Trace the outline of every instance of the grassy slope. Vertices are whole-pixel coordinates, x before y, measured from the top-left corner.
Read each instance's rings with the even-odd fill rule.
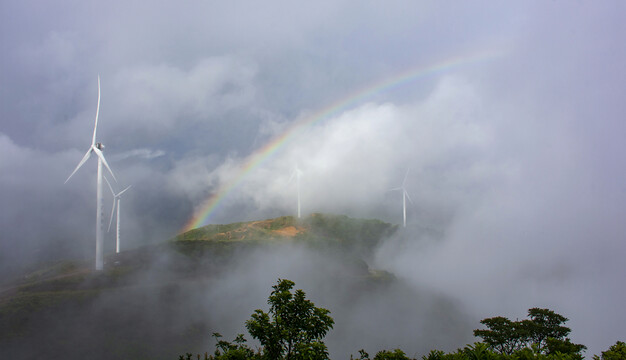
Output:
[[[193,241],[216,241],[220,242],[245,241],[295,241],[302,242],[315,246],[321,243],[330,246],[337,246],[345,248],[373,249],[380,241],[394,233],[397,229],[397,225],[393,225],[374,219],[355,219],[342,215],[332,215],[315,213],[306,218],[298,219],[291,216],[286,216],[261,221],[243,222],[224,225],[209,225],[189,231],[174,238],[176,242]]]

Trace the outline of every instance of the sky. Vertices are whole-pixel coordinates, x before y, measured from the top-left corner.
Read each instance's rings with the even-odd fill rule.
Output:
[[[98,75],[101,80],[101,98],[97,138],[106,146],[104,154],[117,178],[116,191],[132,185],[122,198],[122,250],[165,241],[191,224],[228,223],[296,213],[296,183],[290,178],[297,164],[300,171],[302,213],[328,212],[402,223],[401,192],[388,191],[403,184],[412,199],[407,208],[407,235],[390,240],[380,248],[373,266],[388,270],[417,287],[428,287],[462,301],[477,318],[500,315],[522,318],[532,306],[549,307],[570,318],[573,341],[586,344],[591,355],[626,337],[625,239],[626,191],[625,133],[626,29],[623,19],[626,5],[619,1],[527,1],[458,3],[426,1],[318,1],[304,4],[287,1],[193,1],[179,2],[129,1],[0,2],[0,268],[5,274],[36,262],[69,257],[94,257],[96,160],[90,159],[67,184],[63,184],[90,145],[96,109]],[[106,234],[105,253],[114,251],[114,232]],[[209,204],[217,198],[220,202],[204,217]],[[105,213],[113,200],[106,192]]]

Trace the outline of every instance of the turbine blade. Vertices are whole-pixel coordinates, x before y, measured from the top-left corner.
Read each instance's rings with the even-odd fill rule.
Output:
[[[298,173],[294,170],[291,175],[288,181],[288,183],[292,183],[291,182],[296,175]]]
[[[65,182],[66,184],[69,180],[78,170],[89,158],[91,154],[92,150],[91,147],[86,153],[75,169],[70,175]]]
[[[103,176],[103,177],[109,188],[113,196],[115,197],[115,193],[110,183],[106,177],[107,176]]]
[[[115,207],[117,199],[115,196],[113,199],[112,212],[111,210],[110,220],[107,232],[110,232],[110,230],[112,222],[115,209]]]
[[[92,145],[93,147],[96,143],[96,135],[98,119],[100,102],[100,78],[98,74],[98,95],[97,110],[95,119],[95,123],[93,135],[92,140]]]
[[[386,191],[390,191],[403,190],[403,188],[401,187],[396,187],[398,188],[393,188]]]
[[[411,203],[412,205],[413,203],[413,202],[408,193],[405,189],[404,191],[404,194]]]
[[[105,166],[108,170],[115,181],[117,182],[117,180],[114,174],[105,159],[102,153],[102,151],[94,146],[92,149],[96,154],[102,161]]]
[[[116,195],[114,196],[119,197],[125,192],[133,186],[131,185],[130,185]]]
[[[409,170],[408,166],[405,174],[405,176],[402,183],[402,187],[404,187],[405,184],[408,176]]]

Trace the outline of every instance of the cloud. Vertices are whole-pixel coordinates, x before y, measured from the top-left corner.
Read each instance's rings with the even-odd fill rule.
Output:
[[[369,103],[317,123],[292,138],[271,158],[248,173],[240,185],[230,194],[236,201],[249,201],[261,209],[281,208],[284,212],[292,210],[295,197],[295,183],[290,183],[289,179],[296,165],[302,170],[301,185],[302,203],[306,213],[321,211],[356,213],[365,216],[381,216],[391,220],[390,198],[394,196],[387,191],[399,186],[408,167],[410,171],[409,189],[418,208],[435,207],[448,207],[462,203],[473,196],[467,189],[478,189],[493,177],[502,176],[502,165],[490,157],[492,130],[481,112],[481,100],[467,80],[445,77],[430,96],[414,104],[401,105]],[[232,182],[247,160],[243,158],[231,158],[229,162],[214,170],[212,178],[221,184]],[[443,201],[442,196],[450,197]]]
[[[135,157],[147,160],[149,160],[160,157],[166,155],[166,152],[162,150],[154,150],[146,148],[142,148],[140,149],[136,149],[125,152],[120,154],[116,154],[116,155],[112,157],[112,160],[118,161],[123,160],[130,158],[135,158]]]
[[[85,201],[85,193],[78,192],[64,193],[63,182],[70,173],[59,169],[57,165],[61,163],[68,164],[68,170],[73,157],[79,160],[82,154],[74,153],[49,153],[32,149],[18,145],[8,136],[0,133],[0,174],[0,194],[4,203],[0,218],[0,227],[4,228],[0,243],[3,270],[11,269],[18,265],[25,265],[35,260],[43,260],[49,257],[59,256],[65,253],[70,256],[80,255],[85,248],[76,239],[80,237],[81,227],[74,227],[74,221],[80,222],[85,217],[74,213],[75,209],[71,204]],[[53,214],[60,216],[58,220]]]
[[[222,223],[295,213],[295,183],[288,181],[296,163],[303,172],[301,183],[303,212],[325,211],[401,222],[400,195],[386,190],[399,186],[408,167],[407,187],[414,204],[409,207],[410,234],[380,249],[379,265],[394,271],[414,286],[431,286],[467,302],[476,318],[501,314],[520,316],[533,304],[553,306],[571,318],[574,339],[589,346],[589,355],[611,346],[610,336],[625,333],[619,308],[625,293],[616,285],[625,269],[619,256],[623,251],[626,169],[623,159],[626,108],[620,93],[626,78],[622,2],[568,4],[537,2],[490,4],[485,6],[398,2],[384,7],[347,1],[318,2],[306,5],[283,2],[259,5],[199,2],[172,4],[164,2],[45,4],[26,2],[4,4],[0,16],[0,44],[4,50],[0,70],[0,180],[3,265],[27,264],[47,256],[92,256],[95,164],[90,161],[66,186],[62,184],[89,146],[97,100],[96,75],[102,76],[102,98],[98,137],[106,146],[105,155],[122,183],[134,185],[125,200],[127,246],[155,243],[174,235],[217,188],[236,180],[246,159],[296,121],[372,83],[411,68],[488,49],[505,55],[491,61],[442,70],[372,97],[309,127],[247,175],[225,200],[214,220]]]
[[[164,65],[125,69],[118,73],[113,81],[113,93],[120,96],[112,98],[111,102],[119,105],[115,111],[126,123],[138,128],[148,128],[152,130],[171,131],[173,126],[180,126],[182,121],[211,120],[210,115],[222,114],[234,108],[249,105],[254,96],[254,88],[251,82],[255,74],[254,67],[233,57],[216,57],[203,59],[187,70],[172,66]],[[134,120],[128,123],[126,119]]]

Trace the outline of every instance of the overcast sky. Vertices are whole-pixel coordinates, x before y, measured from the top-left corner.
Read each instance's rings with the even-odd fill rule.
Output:
[[[530,306],[548,306],[569,317],[573,340],[589,345],[591,355],[626,337],[626,261],[626,160],[626,102],[623,95],[626,82],[626,5],[620,1],[427,2],[334,0],[309,2],[127,1],[0,2],[0,261],[3,269],[49,258],[94,256],[96,159],[91,159],[67,184],[63,184],[90,145],[97,100],[97,76],[102,77],[98,140],[107,145],[104,154],[118,179],[117,190],[134,185],[123,197],[122,249],[163,241],[175,236],[217,190],[238,178],[249,156],[289,130],[290,126],[363,89],[406,73],[457,59],[456,64],[366,96],[301,130],[264,162],[247,173],[210,218],[213,224],[295,214],[296,183],[289,181],[296,162],[301,170],[302,213],[329,212],[402,223],[401,193],[387,190],[401,185],[407,168],[406,188],[412,199],[407,211],[412,240],[397,239],[380,250],[377,264],[420,286],[429,286],[465,301],[479,317],[502,315],[522,318]],[[104,249],[114,250],[114,233],[108,233]],[[111,199],[107,189],[105,211],[109,212]]]

